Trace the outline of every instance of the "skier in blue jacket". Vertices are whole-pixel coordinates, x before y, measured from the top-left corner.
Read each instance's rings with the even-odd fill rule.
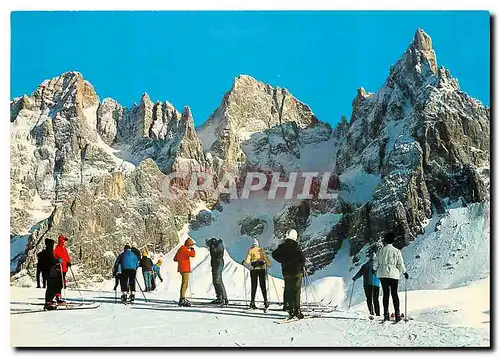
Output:
[[[118,258],[117,262],[120,266],[116,269],[121,271],[121,277],[120,282],[122,294],[121,299],[122,302],[127,302],[127,294],[130,289],[130,296],[129,300],[132,304],[135,299],[136,270],[139,266],[139,257],[131,249],[130,245],[126,244],[123,251]]]
[[[380,285],[380,281],[377,276],[373,271],[373,265],[375,257],[375,252],[367,253],[368,261],[362,265],[358,272],[351,280],[355,281],[363,275],[363,282],[365,294],[370,315],[380,316],[379,293]]]

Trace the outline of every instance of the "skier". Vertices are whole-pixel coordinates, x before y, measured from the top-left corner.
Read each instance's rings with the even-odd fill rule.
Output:
[[[266,278],[267,268],[271,266],[271,262],[267,256],[263,248],[259,247],[259,243],[257,239],[253,239],[253,243],[249,249],[245,258],[242,263],[245,267],[250,264],[251,292],[251,296],[250,309],[256,309],[255,301],[255,297],[257,288],[257,280],[259,280],[261,290],[264,301],[264,305],[266,309],[270,306],[267,299]]]
[[[36,274],[37,288],[42,288],[40,285],[40,275],[42,279],[43,289],[47,288],[46,287],[47,277],[48,272],[50,269],[50,259],[47,258],[53,257],[53,249],[54,241],[50,239],[45,239],[45,245],[44,249],[37,254],[37,265]],[[50,247],[47,246],[47,243],[49,243]],[[47,252],[48,249],[51,252]]]
[[[190,262],[190,258],[195,257],[194,241],[190,236],[185,242],[177,251],[172,261],[178,262],[178,271],[181,275],[182,280],[180,289],[180,293],[179,306],[186,307],[192,306],[190,302],[185,298],[185,294],[188,286],[188,281],[191,270]]]
[[[300,319],[305,318],[300,309],[300,296],[302,279],[305,262],[305,257],[297,242],[298,234],[296,230],[292,229],[287,234],[285,241],[272,253],[272,257],[277,261],[282,264],[282,271],[285,283],[285,293],[286,301],[290,318],[296,317]]]
[[[127,299],[130,303],[134,303],[135,297],[136,271],[139,265],[139,260],[137,256],[131,249],[130,245],[126,244],[122,253],[118,257],[115,263],[121,266],[116,270],[121,269],[121,278],[120,282],[122,294],[121,299],[123,303],[127,303]],[[130,290],[130,297],[128,300],[127,295]]]
[[[149,292],[152,291],[152,277],[153,261],[149,258],[147,250],[144,249],[142,253],[142,258],[139,265],[141,267],[145,286],[145,292]]]
[[[56,267],[57,261],[54,256],[53,250],[55,242],[51,239],[45,239],[45,244],[46,248],[39,254],[43,254],[43,260],[46,265],[43,266],[47,269],[43,272],[46,274],[47,281],[46,284],[45,301],[44,310],[55,310],[57,307],[53,300],[56,295],[58,289],[60,285],[61,280],[57,271],[56,272]]]
[[[228,301],[222,277],[222,272],[224,268],[224,247],[222,239],[218,239],[214,237],[210,239],[205,241],[207,246],[209,249],[211,258],[212,280],[213,284],[216,294],[216,299],[211,302],[211,304],[217,304],[225,306],[228,304]]]
[[[389,310],[389,293],[392,297],[395,312],[395,321],[399,322],[401,319],[398,292],[398,284],[401,273],[408,280],[408,275],[406,271],[401,251],[393,246],[392,244],[395,240],[395,235],[390,232],[384,236],[383,243],[384,245],[378,253],[378,257],[375,262],[374,266],[374,270],[378,275],[382,286],[383,294],[384,322],[385,321],[390,319]]]
[[[57,264],[56,269],[58,276],[57,288],[56,295],[56,300],[58,304],[64,304],[65,302],[62,298],[62,291],[63,287],[66,288],[66,279],[65,279],[68,269],[71,265],[69,254],[65,245],[65,242],[69,240],[63,235],[59,235],[58,239],[58,243],[54,250],[53,255],[56,260]]]
[[[380,281],[377,276],[373,271],[374,260],[376,256],[374,252],[370,252],[366,254],[368,261],[362,265],[358,272],[351,280],[355,281],[363,275],[363,284],[369,312],[371,319],[375,312],[375,316],[380,316],[379,296]]]
[[[152,290],[155,290],[156,288],[156,277],[157,275],[162,283],[163,281],[163,279],[160,272],[160,268],[162,264],[162,260],[160,258],[157,263],[154,266],[153,264],[152,281]]]
[[[121,271],[121,265],[119,264],[119,260],[117,259],[113,267],[113,276],[115,279],[115,284],[113,289],[115,292],[117,288],[120,284],[122,272]]]

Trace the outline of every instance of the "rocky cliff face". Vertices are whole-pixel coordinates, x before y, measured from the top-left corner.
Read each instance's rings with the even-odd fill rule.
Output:
[[[197,231],[214,224],[213,214],[231,214],[231,201],[225,198],[207,205],[218,212],[202,211],[192,216],[200,199],[190,200],[179,189],[180,198],[165,198],[162,191],[165,175],[174,172],[213,172],[218,180],[227,172],[241,177],[247,172],[279,173],[287,177],[292,172],[334,172],[328,186],[339,191],[339,200],[297,199],[272,202],[272,218],[267,220],[249,200],[247,213],[237,230],[243,236],[261,238],[272,228],[274,238],[266,249],[272,249],[290,228],[298,229],[301,245],[307,255],[309,273],[329,265],[347,237],[354,257],[365,244],[376,244],[386,231],[399,233],[398,246],[407,245],[420,234],[433,214],[443,214],[450,204],[477,202],[489,199],[490,109],[460,90],[458,83],[445,68],[439,67],[430,37],[419,29],[410,45],[390,71],[386,83],[374,94],[358,88],[349,122],[344,116],[334,129],[317,119],[310,108],[283,89],[265,84],[245,75],[238,76],[219,106],[202,126],[196,130],[189,106],[179,112],[168,102],[154,102],[145,93],[138,104],[128,109],[109,97],[100,102],[91,85],[77,72],[66,73],[44,83],[31,95],[11,101],[11,230],[13,243],[21,233],[29,236],[28,249],[16,258],[14,271],[25,267],[32,273],[35,254],[44,238],[64,233],[70,236],[69,246],[79,262],[96,277],[109,275],[109,265],[126,240],[151,249],[168,251],[178,242],[177,234],[183,223],[190,221],[190,230]]]

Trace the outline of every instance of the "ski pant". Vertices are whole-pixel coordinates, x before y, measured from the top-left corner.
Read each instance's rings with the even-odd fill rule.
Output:
[[[300,296],[301,292],[302,274],[299,274],[291,276],[284,276],[285,286],[285,299],[289,310],[294,310],[300,308]]]
[[[389,315],[389,296],[391,294],[395,312],[395,315],[400,315],[400,308],[399,303],[400,305],[398,294],[398,285],[399,279],[383,278],[379,278],[381,282],[383,293],[383,300],[384,316]]]
[[[266,271],[265,269],[261,269],[259,270],[250,270],[251,286],[251,302],[255,302],[255,298],[257,289],[257,280],[259,280],[259,283],[262,294],[263,297],[265,302],[267,302],[266,279]]]
[[[222,299],[227,299],[227,297],[222,277],[223,267],[224,269],[224,264],[223,262],[212,266],[212,280],[213,284],[216,294],[216,298],[219,299],[224,300]]]
[[[60,276],[58,279],[57,275],[53,277],[48,277],[46,286],[45,299],[46,303],[52,303],[53,300],[56,295],[57,291],[59,287],[58,281],[60,281]]]
[[[115,277],[115,284],[113,290],[116,290],[121,281],[121,274],[117,274]]]
[[[370,315],[373,315],[374,313],[378,316],[380,316],[379,294],[379,288],[378,286],[370,285],[365,285],[364,288],[367,304]]]
[[[151,291],[152,289],[152,271],[150,270],[144,270],[142,271],[145,287],[145,291]]]
[[[121,289],[122,293],[127,293],[130,289],[130,292],[135,292],[136,276],[136,270],[132,269],[126,269],[122,271],[122,272],[120,280]]]
[[[191,273],[187,272],[183,273],[181,271],[181,279],[180,298],[183,299],[185,298],[186,291],[188,287],[189,274]]]
[[[36,276],[37,287],[39,288],[40,286],[40,275],[42,278],[43,288],[46,288],[47,276],[47,272],[43,270],[37,265]]]

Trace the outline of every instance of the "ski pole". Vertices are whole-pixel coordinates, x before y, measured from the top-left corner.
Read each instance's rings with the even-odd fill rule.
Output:
[[[137,277],[136,275],[135,279],[138,286],[146,302],[149,302],[146,297],[141,287],[137,278]]]
[[[243,265],[244,281],[244,285],[245,301],[245,306],[248,306],[247,299],[247,291],[246,284],[247,280],[246,277],[246,269]]]
[[[352,286],[350,297],[348,309],[349,312],[350,309],[352,298],[354,288],[355,282],[356,281],[353,281]]]
[[[82,293],[80,289],[74,273],[70,265],[69,268],[69,269],[71,273],[76,285],[80,295],[82,299],[82,303],[84,300],[84,298]]]
[[[273,278],[272,279],[272,275],[271,278],[270,278],[274,288],[278,303],[279,306],[281,306],[280,299],[279,300],[278,290],[277,290],[275,282]]]
[[[117,291],[115,287],[114,291],[115,295],[115,305],[117,302]]]
[[[407,279],[405,279],[405,317],[404,319],[406,323],[408,321],[407,312]]]

